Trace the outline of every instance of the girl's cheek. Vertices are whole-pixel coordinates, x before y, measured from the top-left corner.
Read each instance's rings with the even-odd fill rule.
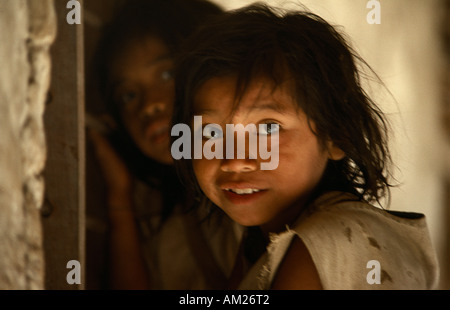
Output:
[[[195,175],[198,183],[203,191],[209,196],[212,194],[210,191],[215,183],[215,167],[213,166],[214,160],[199,159],[201,160],[194,160],[193,166]]]
[[[205,178],[207,178],[207,170],[204,163],[203,164],[203,160],[193,160],[193,168],[196,178],[201,186]]]

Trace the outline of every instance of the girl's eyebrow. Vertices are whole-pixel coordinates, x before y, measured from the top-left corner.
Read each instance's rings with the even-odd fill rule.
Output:
[[[276,113],[284,115],[289,113],[287,106],[285,105],[271,101],[266,103],[260,104],[255,104],[250,107],[249,112],[257,111],[261,111],[276,112]],[[214,116],[220,114],[220,111],[216,109],[210,108],[202,108],[198,109],[194,109],[194,115],[207,115]]]
[[[194,115],[210,115],[219,114],[217,110],[211,109],[206,109],[200,108],[202,109],[194,109]]]
[[[169,54],[164,54],[150,61],[145,65],[150,66],[156,65],[164,61],[171,60],[173,60],[172,56]]]
[[[266,111],[266,110],[270,111],[274,111],[280,114],[286,114],[288,113],[288,109],[286,105],[284,104],[280,104],[276,102],[271,101],[263,104],[255,104],[251,107],[250,111],[255,111],[253,110],[260,111]]]
[[[173,59],[174,58],[170,55],[172,54],[164,54],[150,61],[146,64],[146,67],[150,67],[155,66],[165,61],[169,61],[168,60],[172,61]],[[111,86],[112,89],[114,89],[126,81],[126,78],[122,77],[121,77],[112,81]]]

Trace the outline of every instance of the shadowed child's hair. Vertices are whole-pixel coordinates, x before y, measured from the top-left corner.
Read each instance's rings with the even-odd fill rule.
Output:
[[[95,76],[101,95],[105,102],[107,111],[113,116],[118,128],[110,137],[111,142],[118,153],[123,159],[130,170],[137,178],[162,191],[164,205],[163,210],[163,220],[168,216],[176,203],[183,199],[183,195],[177,194],[183,191],[173,166],[162,164],[148,157],[138,148],[125,128],[121,115],[121,109],[113,97],[114,86],[111,80],[111,69],[113,64],[121,54],[125,50],[135,41],[142,41],[150,37],[155,37],[161,40],[167,47],[171,56],[176,57],[184,40],[194,32],[208,19],[224,12],[221,8],[215,4],[206,0],[127,0],[125,4],[121,6],[109,23],[105,25],[95,56]]]
[[[324,147],[327,141],[331,141],[345,153],[346,157],[339,161],[329,161],[322,180],[312,198],[326,191],[337,190],[349,192],[355,194],[362,200],[369,202],[380,202],[380,198],[389,196],[388,167],[390,157],[387,145],[387,123],[381,111],[362,88],[358,65],[368,68],[373,73],[369,66],[356,54],[343,37],[334,27],[320,17],[310,12],[284,12],[273,9],[263,4],[255,4],[250,6],[223,14],[212,22],[188,42],[182,57],[178,61],[175,74],[176,86],[176,103],[173,123],[191,124],[194,114],[194,98],[200,87],[207,81],[215,77],[232,76],[237,78],[236,105],[254,78],[266,77],[272,80],[275,87],[288,80],[292,86],[291,94],[298,106],[315,125],[313,132]],[[194,174],[191,160],[185,159],[176,162],[177,168],[190,189],[202,195]]]

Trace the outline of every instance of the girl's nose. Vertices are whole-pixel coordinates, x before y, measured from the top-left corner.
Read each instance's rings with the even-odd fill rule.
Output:
[[[145,116],[150,117],[154,117],[152,116],[156,115],[160,114],[166,110],[166,105],[167,105],[164,101],[160,100],[158,101],[152,101],[154,102],[147,101],[143,107],[142,112]]]
[[[258,165],[258,161],[255,156],[254,151],[250,150],[250,146],[248,141],[236,141],[236,138],[233,152],[229,155],[225,150],[224,154],[224,158],[221,162],[221,170],[225,172],[231,172],[238,173],[251,172],[257,170]],[[238,143],[242,143],[245,145],[245,149],[238,152]],[[224,141],[224,150],[227,149],[226,145],[226,141]],[[231,158],[228,156],[233,155]]]
[[[227,139],[232,139],[231,135],[227,134],[223,142],[224,158],[221,162],[221,170],[224,172],[229,172],[240,173],[256,171],[258,168],[257,144],[256,144],[254,139],[250,139],[251,133],[247,135],[246,132],[240,132],[236,131],[232,132],[233,140],[231,144],[231,141],[229,147]]]
[[[257,169],[257,160],[253,159],[245,158],[247,159],[223,159],[221,163],[221,169],[223,172],[227,172],[242,173],[256,171]]]
[[[141,116],[148,118],[152,118],[153,116],[165,113],[170,103],[171,97],[164,93],[157,93],[157,90],[155,90],[151,93],[146,95],[143,100],[141,107]]]

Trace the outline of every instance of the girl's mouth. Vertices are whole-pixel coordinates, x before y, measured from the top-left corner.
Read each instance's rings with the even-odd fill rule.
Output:
[[[244,204],[248,204],[253,202],[260,198],[265,194],[267,193],[267,190],[263,190],[254,188],[227,188],[222,190],[226,199],[230,202],[236,205]]]
[[[169,126],[168,121],[164,120],[150,124],[146,129],[146,134],[153,143],[160,143],[168,139],[169,137]]]
[[[230,191],[234,193],[242,195],[246,195],[256,193],[262,191],[258,189],[249,188],[239,189],[235,188],[237,189],[226,189],[224,190]]]

